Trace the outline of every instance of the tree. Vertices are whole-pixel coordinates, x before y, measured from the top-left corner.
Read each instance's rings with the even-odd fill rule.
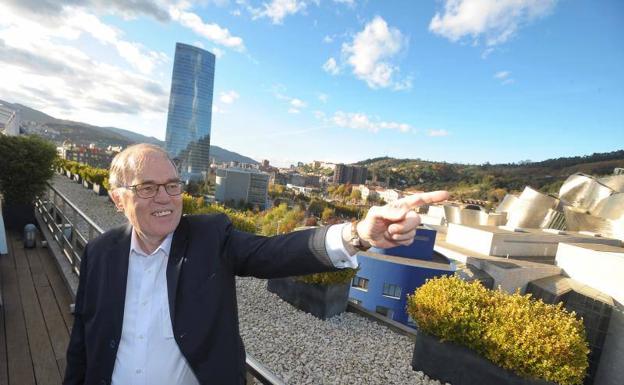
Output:
[[[325,207],[327,208],[324,208],[322,213],[321,218],[324,222],[326,222],[331,218],[335,216],[335,210],[329,207]]]
[[[361,191],[358,189],[352,189],[350,196],[350,199],[355,202],[359,202],[361,199]]]
[[[35,197],[42,194],[46,187],[46,182],[53,176],[54,172],[52,167],[57,155],[53,144],[34,136],[10,136],[0,135],[0,158],[2,162],[0,169],[0,191],[7,203],[22,204],[32,203]]]

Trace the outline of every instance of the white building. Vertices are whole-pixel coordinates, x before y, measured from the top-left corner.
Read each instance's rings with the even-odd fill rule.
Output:
[[[217,169],[216,176],[216,192],[215,197],[217,201],[223,203],[231,201],[237,204],[242,201],[250,204],[259,206],[260,209],[264,209],[267,205],[268,187],[270,175],[254,169],[230,168],[225,169]]]

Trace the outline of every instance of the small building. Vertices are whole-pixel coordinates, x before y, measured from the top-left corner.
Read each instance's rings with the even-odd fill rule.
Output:
[[[418,228],[414,242],[409,246],[401,246],[385,250],[374,248],[367,252],[358,252],[359,271],[353,279],[349,295],[349,300],[367,309],[409,326],[415,326],[405,311],[408,293],[410,295],[428,279],[438,276],[453,274],[453,268],[447,259],[433,252],[436,235],[436,231],[422,228]]]
[[[217,169],[216,176],[216,190],[215,197],[217,201],[222,203],[231,202],[237,203],[242,202],[257,206],[261,209],[267,208],[267,202],[269,178],[269,174],[261,172],[255,169],[228,168],[226,169]]]

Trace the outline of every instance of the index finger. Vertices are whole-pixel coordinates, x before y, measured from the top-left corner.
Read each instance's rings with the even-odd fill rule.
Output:
[[[449,195],[448,191],[440,190],[442,191],[437,191],[421,193],[410,195],[399,200],[399,206],[404,207],[411,209],[427,204],[430,204],[444,201],[448,199]]]

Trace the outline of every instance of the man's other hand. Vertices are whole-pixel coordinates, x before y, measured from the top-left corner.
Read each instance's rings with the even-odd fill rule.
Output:
[[[444,201],[449,197],[448,191],[435,191],[433,192],[419,193],[411,195],[390,203],[383,206],[374,206],[370,208],[366,216],[362,221],[358,222],[357,229],[358,234],[363,244],[368,243],[372,246],[379,248],[389,248],[401,245],[409,245],[412,243],[416,233],[416,229],[421,223],[420,216],[416,213],[415,209],[423,205],[436,203]]]

